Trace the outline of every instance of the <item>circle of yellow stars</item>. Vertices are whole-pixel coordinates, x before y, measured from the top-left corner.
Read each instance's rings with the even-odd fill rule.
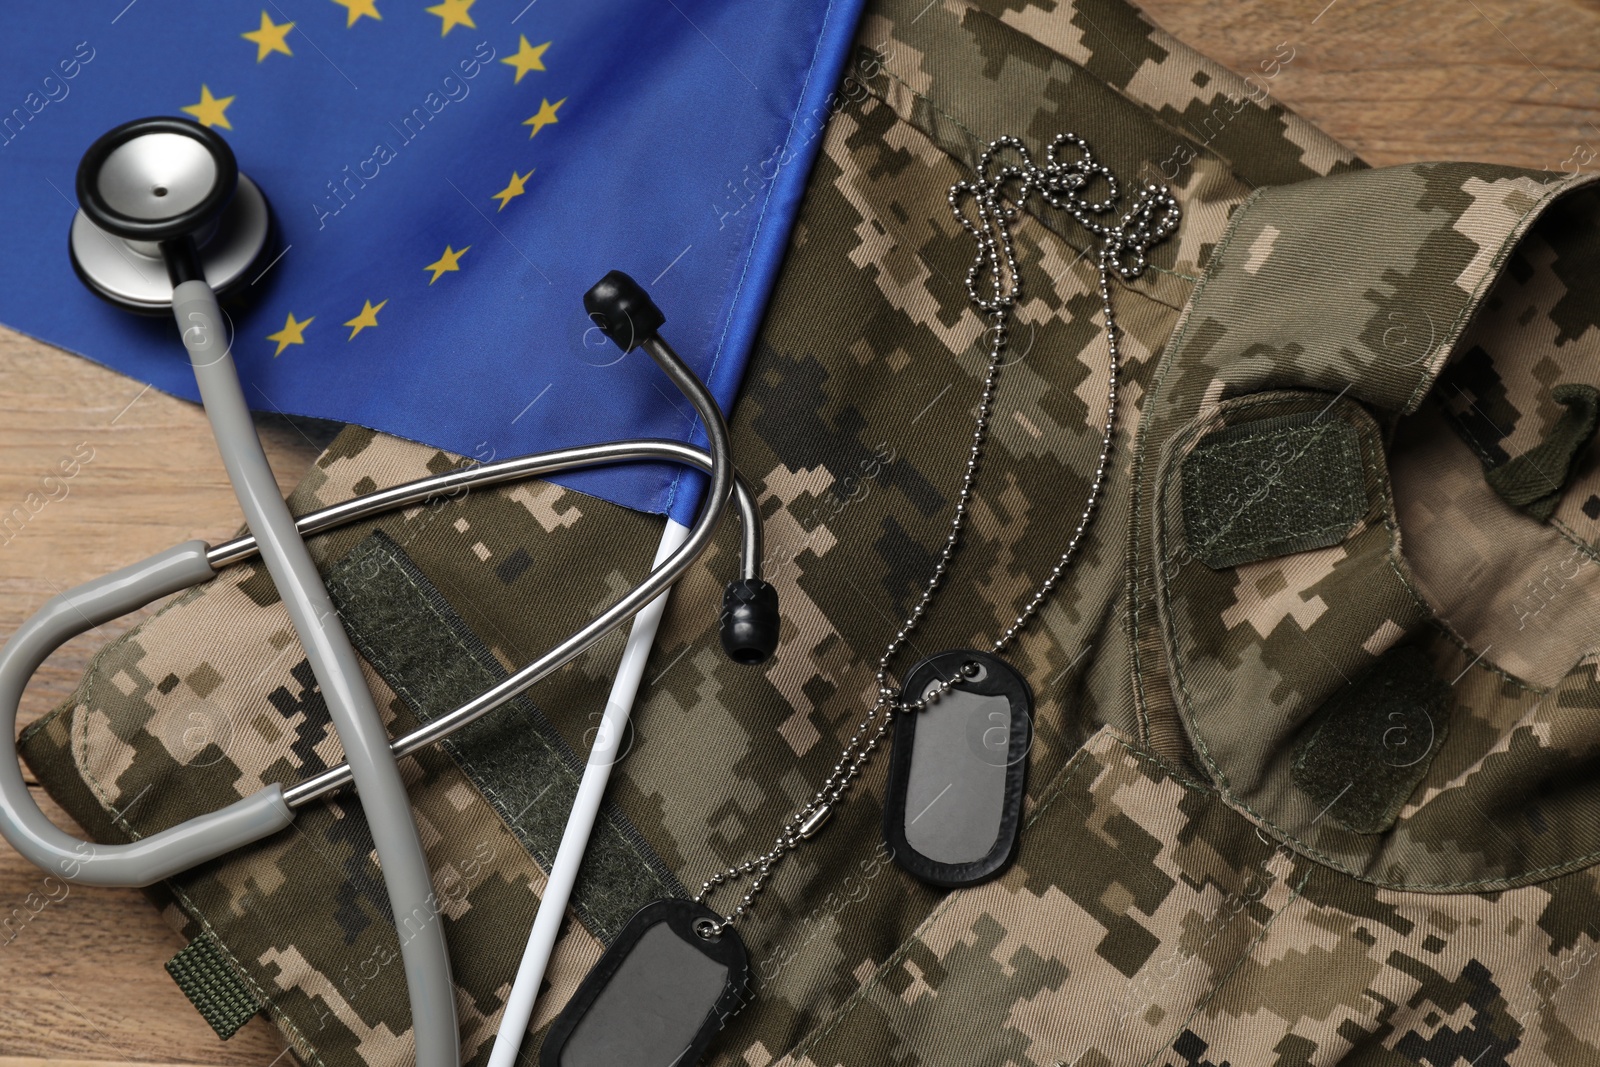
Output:
[[[261,9],[258,27],[241,33],[240,38],[256,46],[256,64],[262,64],[272,55],[295,56],[287,38],[297,27],[296,21],[275,22],[270,12]],[[180,109],[206,128],[234,129],[226,114],[236,95],[216,96],[207,84],[201,84],[199,100]],[[548,41],[535,45],[520,33],[516,51],[499,59],[514,72],[513,84],[520,84],[529,73],[546,71],[545,56],[554,42]],[[440,0],[423,11],[440,19],[440,37],[447,36],[455,27],[477,28],[470,12],[477,0]],[[266,336],[266,340],[276,345],[274,356],[280,356],[292,345],[306,345],[306,332],[317,316],[299,319],[289,311],[282,328]],[[344,9],[346,29],[355,28],[364,18],[380,23],[384,18],[378,7],[379,0],[329,0]],[[430,287],[446,274],[461,271],[461,259],[471,248],[470,244],[458,250],[448,243],[438,258],[421,268],[429,272]],[[359,313],[342,324],[350,329],[346,342],[355,340],[362,331],[379,326],[378,315],[390,301],[386,298],[375,303],[366,298]],[[505,186],[489,197],[497,203],[497,214],[527,192],[527,183],[537,169],[531,167],[525,174],[513,169]],[[546,127],[560,122],[558,111],[568,100],[564,97],[553,102],[544,96],[536,113],[519,124],[530,128],[530,140]]]

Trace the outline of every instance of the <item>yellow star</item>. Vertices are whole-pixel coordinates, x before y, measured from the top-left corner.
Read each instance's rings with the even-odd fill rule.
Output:
[[[348,13],[347,28],[353,26],[360,17],[364,16],[381,21],[382,17],[376,7],[376,0],[332,0],[337,4],[346,8]]]
[[[538,133],[544,126],[558,122],[556,113],[560,106],[564,105],[566,97],[552,104],[545,98],[538,113],[521,124],[531,126],[530,139]]]
[[[442,274],[449,271],[459,271],[459,259],[469,250],[471,246],[467,246],[457,252],[448,245],[439,259],[425,266],[424,270],[430,270],[434,273],[430,279],[430,285],[437,281]]]
[[[258,63],[262,62],[270,53],[277,52],[292,56],[292,52],[285,42],[286,34],[295,27],[294,21],[274,25],[267,12],[262,11],[260,29],[240,35],[245,39],[254,42],[258,48]]]
[[[439,4],[425,9],[429,12],[438,16],[442,19],[441,38],[457,25],[463,25],[469,28],[476,28],[468,11],[476,0],[442,0]]]
[[[378,326],[377,314],[388,303],[387,298],[375,306],[369,301],[364,301],[364,306],[361,312],[353,319],[342,324],[353,328],[348,340],[353,340],[358,333],[365,328]]]
[[[519,35],[519,51],[514,55],[503,58],[500,62],[513,66],[516,70],[514,83],[519,83],[524,75],[531,70],[543,71],[546,69],[542,61],[543,55],[553,42],[547,42],[537,47],[531,46],[525,36]]]
[[[527,175],[518,175],[514,170],[511,179],[505,188],[492,196],[501,202],[498,210],[504,211],[505,206],[515,197],[521,195],[525,192],[525,182],[535,172],[531,168]]]
[[[297,322],[291,311],[287,316],[285,325],[282,330],[268,335],[266,339],[277,343],[277,348],[274,354],[276,359],[291,344],[304,344],[303,330],[314,321],[314,316]]]
[[[230,96],[218,99],[214,97],[207,86],[202,85],[201,99],[197,104],[186,106],[180,109],[184,112],[193,115],[200,124],[207,127],[219,126],[226,130],[232,128],[225,115],[226,109],[236,97]]]

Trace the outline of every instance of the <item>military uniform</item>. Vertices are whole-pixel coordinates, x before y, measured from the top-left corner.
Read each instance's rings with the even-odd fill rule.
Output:
[[[1221,1065],[1598,1063],[1600,791],[1600,632],[1600,464],[1591,445],[1600,372],[1600,210],[1582,179],[1500,166],[1428,163],[1372,171],[1251,82],[1193,54],[1118,0],[875,0],[861,26],[855,76],[842,90],[732,424],[735,456],[759,495],[785,626],[777,658],[757,671],[728,663],[716,648],[714,604],[736,561],[731,529],[674,593],[524,1055],[633,909],[759,853],[823,780],[875,691],[873,664],[931,571],[964,461],[987,327],[962,288],[973,248],[944,199],[993,137],[1080,134],[1117,175],[1169,182],[1185,217],[1140,280],[1116,286],[1125,397],[1106,496],[1075,566],[1008,656],[1038,697],[1019,855],[998,881],[949,893],[922,886],[890,863],[880,839],[884,753],[817,838],[790,856],[741,930],[752,954],[755,997],[711,1046],[716,1065]],[[124,841],[339,762],[338,742],[265,570],[245,565],[178,599],[100,655],[74,698],[28,732],[23,750],[42,782],[97,840]],[[317,538],[314,547],[394,733],[452,707],[532,657],[643,574],[661,521],[543,482],[464,495]],[[171,968],[221,1032],[265,1008],[302,1060],[323,1067],[409,1063],[409,1019],[396,938],[359,806],[347,797],[305,810],[293,829],[151,892],[191,944]],[[1092,242],[1070,217],[1030,202],[1014,226],[1024,280],[965,546],[907,658],[992,640],[1055,561],[1090,483],[1107,380]],[[404,765],[439,904],[453,954],[465,1062],[485,1062],[623,639],[616,635],[508,707]],[[320,458],[291,501],[301,511],[443,470],[461,459],[352,427]]]

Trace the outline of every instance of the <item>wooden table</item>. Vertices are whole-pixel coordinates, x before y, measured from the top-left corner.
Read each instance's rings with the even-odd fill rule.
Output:
[[[1243,74],[1289,44],[1294,56],[1272,83],[1274,94],[1378,165],[1425,159],[1474,159],[1553,169],[1600,165],[1600,8],[1573,0],[1429,0],[1407,3],[1343,0],[1301,2],[1149,0],[1145,8],[1167,31]],[[85,443],[95,453],[61,498],[48,503],[9,542],[0,534],[0,634],[8,634],[53,593],[183,540],[225,538],[240,520],[201,411],[88,362],[0,328],[0,513],[20,504],[63,459]],[[181,943],[137,892],[74,887],[67,899],[40,912],[0,954],[0,1067],[74,1067],[81,1061],[269,1065],[284,1051],[274,1031],[259,1017],[228,1043],[220,1043],[161,969]],[[96,649],[137,620],[108,624],[69,645],[41,669],[23,704],[22,720],[29,723],[69,694]],[[324,427],[267,417],[260,421],[269,454],[286,490],[306,470],[329,433]],[[0,845],[0,914],[8,914],[41,886],[40,873]]]

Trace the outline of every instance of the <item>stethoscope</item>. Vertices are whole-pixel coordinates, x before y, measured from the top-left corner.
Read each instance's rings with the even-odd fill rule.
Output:
[[[432,883],[396,762],[498,708],[582,653],[666,592],[707,548],[731,495],[741,519],[740,577],[727,585],[722,609],[721,644],[734,661],[754,665],[769,658],[779,641],[776,593],[761,578],[761,521],[753,496],[733,468],[725,419],[703,384],[658,334],[665,318],[641,286],[615,270],[583,296],[592,320],[625,353],[642,347],[699,413],[709,441],[705,450],[670,440],[640,439],[569,448],[464,469],[379,491],[294,519],[277,488],[251,419],[224,331],[217,295],[237,291],[270,251],[273,226],[267,201],[218,134],[186,120],[160,117],[127,122],[97,139],[81,160],[76,185],[80,208],[71,225],[70,248],[74,270],[92,291],[123,309],[174,315],[223,460],[251,534],[213,547],[193,540],[49,599],[0,649],[0,715],[13,752],[0,760],[0,834],[30,862],[69,881],[98,886],[147,886],[289,827],[298,809],[353,784],[367,816],[396,922],[432,914]],[[121,846],[78,840],[53,825],[33,801],[15,756],[15,723],[23,689],[39,665],[67,640],[107,621],[217,576],[220,568],[259,557],[277,586],[330,712],[348,761],[288,788],[275,784],[219,810]],[[562,641],[494,687],[399,738],[389,738],[364,682],[356,656],[302,538],[379,514],[481,487],[568,470],[646,460],[673,462],[704,471],[710,482],[687,536],[639,584]],[[460,1061],[454,993],[441,922],[411,923],[401,941],[419,1065],[453,1067]]]

